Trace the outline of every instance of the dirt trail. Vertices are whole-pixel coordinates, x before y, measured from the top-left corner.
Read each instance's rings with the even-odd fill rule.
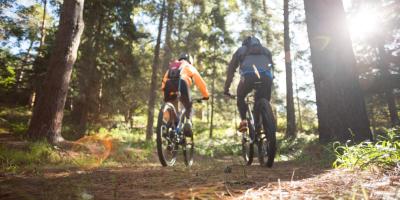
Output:
[[[280,199],[334,199],[340,196],[349,197],[356,195],[360,200],[365,192],[371,199],[395,199],[400,197],[398,180],[386,179],[382,176],[374,175],[370,173],[357,173],[340,170],[324,170],[317,166],[298,164],[291,162],[278,162],[270,169],[256,165],[252,166],[242,166],[237,160],[233,161],[231,157],[223,159],[207,159],[197,160],[196,164],[190,169],[180,165],[173,167],[160,167],[158,163],[150,163],[131,167],[82,170],[65,170],[47,169],[40,175],[20,175],[16,176],[0,175],[0,199],[116,199],[120,200],[125,199]],[[372,181],[374,185],[368,183]]]

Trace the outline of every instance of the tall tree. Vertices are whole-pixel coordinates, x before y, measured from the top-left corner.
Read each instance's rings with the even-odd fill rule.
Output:
[[[103,36],[104,32],[103,27],[106,23],[104,17],[109,14],[106,9],[105,2],[86,2],[84,10],[85,15],[84,17],[86,28],[83,34],[82,44],[80,50],[81,57],[77,62],[76,67],[79,96],[76,99],[74,103],[74,108],[72,114],[74,121],[77,126],[77,131],[80,137],[85,134],[89,120],[89,114],[95,112],[96,108],[99,104],[99,100],[98,95],[100,87],[101,75],[100,71],[97,66],[99,54],[102,48],[100,46],[101,40],[105,39]]]
[[[390,121],[392,126],[395,126],[400,124],[400,122],[396,106],[395,96],[394,96],[392,88],[385,88],[384,92],[386,101],[387,103],[390,117]],[[389,70],[390,63],[385,63],[385,61],[389,59],[386,58],[388,57],[383,44],[379,42],[377,50],[378,58],[378,65],[380,69],[381,75],[382,77],[386,77],[387,78],[391,76],[391,74]]]
[[[165,0],[163,0],[159,21],[158,32],[156,44],[154,52],[154,55],[152,67],[152,72],[150,88],[148,106],[148,115],[146,133],[146,140],[151,140],[152,138],[153,133],[154,113],[156,94],[157,91],[158,71],[160,59],[160,53],[161,37],[163,29],[163,24],[166,7],[166,3]]]
[[[47,0],[43,0],[43,15],[41,23],[40,34],[40,38],[38,51],[38,55],[39,57],[42,53],[43,44],[45,43],[46,33],[46,24],[47,10],[47,5],[48,1]]]
[[[168,4],[167,9],[167,23],[165,36],[164,53],[162,68],[162,74],[168,67],[169,61],[171,60],[173,47],[172,44],[172,38],[171,38],[174,26],[175,3],[175,0],[167,0]]]
[[[319,140],[323,143],[336,140],[345,141],[352,139],[357,142],[367,139],[372,139],[371,133],[363,95],[358,80],[358,76],[355,67],[356,64],[352,47],[352,43],[346,25],[344,8],[341,0],[331,0],[327,1],[315,0],[304,0],[308,34],[311,50],[311,58],[316,94],[319,129]]]
[[[287,127],[285,137],[288,138],[292,138],[296,137],[296,129],[295,114],[293,94],[292,68],[291,53],[290,49],[289,22],[289,0],[284,0],[284,42],[285,58],[286,80],[286,104],[287,116],[286,114],[287,122]]]
[[[48,70],[44,81],[43,88],[38,95],[37,103],[35,105],[27,134],[29,138],[33,140],[46,139],[50,142],[55,143],[62,140],[61,132],[61,128],[63,116],[63,111],[67,94],[73,66],[76,58],[81,36],[84,27],[83,18],[83,12],[84,0],[69,0],[64,2],[62,6],[58,31],[56,35],[55,43],[50,57]]]

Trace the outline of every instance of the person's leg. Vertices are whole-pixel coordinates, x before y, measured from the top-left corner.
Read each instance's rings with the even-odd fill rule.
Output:
[[[237,104],[240,116],[242,120],[245,120],[246,118],[247,107],[246,104],[245,99],[249,92],[250,93],[252,90],[252,88],[251,77],[249,76],[245,78],[243,77],[241,77],[241,79],[238,85],[237,90]]]
[[[252,91],[252,86],[253,86],[252,82],[252,78],[249,76],[247,77],[241,77],[241,79],[238,85],[237,92],[237,104],[241,120],[239,127],[239,131],[244,132],[247,130],[247,121],[246,117],[247,107],[245,100],[246,96]]]
[[[191,118],[192,106],[191,98],[190,93],[190,88],[189,88],[184,80],[181,80],[181,86],[180,90],[181,94],[180,101],[184,107],[186,111],[185,114],[186,118],[189,119]]]
[[[267,76],[263,76],[262,78],[261,76],[261,85],[260,85],[254,89],[256,90],[255,94],[255,100],[257,100],[261,98],[266,98],[269,102],[271,98],[272,85],[272,81],[271,78]]]
[[[189,88],[184,80],[181,80],[181,89],[180,87],[181,94],[180,101],[183,105],[185,108],[185,114],[186,120],[184,126],[184,133],[187,137],[191,137],[193,135],[192,128],[191,117],[192,109],[192,105],[190,93],[190,88]]]

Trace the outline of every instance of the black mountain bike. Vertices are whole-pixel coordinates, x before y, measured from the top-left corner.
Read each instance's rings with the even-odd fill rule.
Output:
[[[194,144],[193,134],[190,136],[186,136],[183,131],[184,124],[188,121],[185,114],[185,108],[180,112],[177,111],[175,106],[171,102],[166,102],[161,108],[159,113],[157,127],[157,148],[158,156],[160,161],[163,166],[172,166],[175,164],[179,148],[181,146],[184,158],[184,162],[186,166],[190,166],[193,164]],[[193,99],[192,103],[195,102],[199,103],[204,99]]]
[[[254,103],[253,99],[255,99],[253,95],[249,95],[246,99],[247,112],[246,116],[248,124],[248,128],[247,132],[242,133],[242,155],[246,164],[251,165],[253,161],[254,153],[254,144],[256,144],[258,148],[258,157],[260,165],[270,167],[273,165],[276,151],[276,121],[272,111],[272,108],[269,101],[264,98],[258,99]],[[256,82],[255,84],[260,84]],[[230,97],[234,98],[233,96]]]

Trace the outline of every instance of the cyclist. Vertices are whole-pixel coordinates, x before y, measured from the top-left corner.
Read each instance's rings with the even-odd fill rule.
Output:
[[[253,36],[249,36],[242,42],[242,46],[234,53],[227,70],[227,75],[224,90],[224,94],[230,96],[229,89],[237,68],[239,67],[241,75],[237,90],[237,104],[241,119],[239,127],[239,131],[243,132],[247,131],[247,125],[246,115],[247,109],[245,101],[245,97],[254,89],[256,90],[255,95],[255,99],[265,98],[270,102],[272,83],[272,76],[271,69],[273,68],[272,55],[268,49],[262,46],[258,38]],[[259,86],[255,87],[255,82],[259,82]]]
[[[177,104],[178,96],[186,111],[187,122],[184,125],[184,134],[187,136],[192,136],[192,127],[191,120],[192,105],[190,93],[190,87],[193,81],[200,91],[203,97],[203,100],[209,100],[209,93],[206,86],[205,82],[197,70],[192,64],[192,57],[186,53],[182,53],[177,60],[175,60],[170,63],[168,71],[166,72],[162,81],[162,89],[164,93],[164,102],[170,102],[176,105]]]

